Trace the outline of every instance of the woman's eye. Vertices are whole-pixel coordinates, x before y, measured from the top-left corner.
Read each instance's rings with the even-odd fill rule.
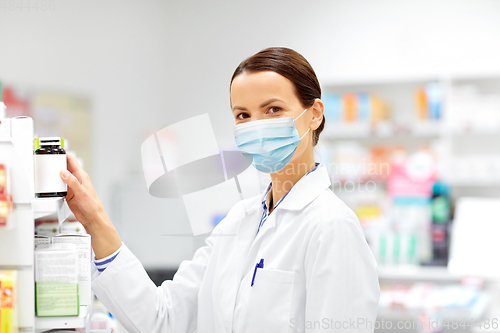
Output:
[[[248,117],[248,114],[246,113],[240,113],[236,116],[237,117],[235,118],[240,120],[244,119]]]
[[[270,113],[275,113],[281,111],[281,108],[279,107],[270,107],[269,109]]]

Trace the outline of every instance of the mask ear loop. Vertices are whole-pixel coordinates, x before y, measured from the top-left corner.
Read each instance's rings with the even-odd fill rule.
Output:
[[[301,117],[308,109],[306,109],[296,118],[294,118],[294,122],[295,121]]]
[[[308,109],[305,109],[298,117],[294,119],[294,122],[304,114]],[[300,136],[300,140],[302,140],[303,137],[309,132],[310,128],[308,128],[308,129],[304,134],[301,138]]]
[[[306,134],[307,136],[308,131],[309,133],[310,128],[309,127],[307,131],[306,131],[302,137],[300,137],[300,140],[302,140],[302,139]]]

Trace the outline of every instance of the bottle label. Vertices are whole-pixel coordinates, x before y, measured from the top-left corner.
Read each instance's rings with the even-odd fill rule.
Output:
[[[67,165],[66,154],[55,154],[53,155],[34,155],[35,169],[35,192],[40,193],[67,192],[67,186],[60,177],[60,170],[67,170]]]
[[[431,205],[433,222],[434,221],[437,223],[446,223],[449,219],[449,211],[450,211],[448,199],[445,197],[441,196],[433,199]]]

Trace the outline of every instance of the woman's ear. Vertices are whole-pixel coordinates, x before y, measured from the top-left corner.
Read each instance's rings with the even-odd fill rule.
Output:
[[[312,121],[311,124],[311,130],[316,130],[320,125],[323,119],[324,104],[323,103],[320,99],[316,98],[314,103],[312,107],[313,115]]]

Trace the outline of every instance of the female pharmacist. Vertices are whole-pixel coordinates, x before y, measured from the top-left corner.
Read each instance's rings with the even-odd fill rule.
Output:
[[[91,286],[96,295],[129,332],[199,332],[262,332],[267,333],[316,331],[327,332],[373,332],[379,296],[379,289],[376,263],[366,242],[357,217],[329,188],[331,183],[325,166],[314,162],[313,151],[325,122],[319,82],[310,64],[299,53],[287,48],[267,48],[241,62],[231,78],[230,96],[235,125],[235,139],[241,151],[253,157],[252,165],[261,171],[269,173],[272,181],[265,192],[258,196],[238,202],[207,238],[206,245],[197,250],[192,260],[182,262],[174,278],[157,287],[149,278],[141,264],[121,240],[103,208],[87,174],[82,170],[73,157],[68,156],[68,170],[60,174],[69,187],[66,199],[70,208],[92,237],[96,268]]]

